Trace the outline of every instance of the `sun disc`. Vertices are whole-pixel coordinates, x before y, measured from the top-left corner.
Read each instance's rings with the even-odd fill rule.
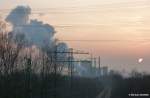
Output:
[[[138,61],[140,63],[144,62],[143,61],[143,58],[139,58]]]

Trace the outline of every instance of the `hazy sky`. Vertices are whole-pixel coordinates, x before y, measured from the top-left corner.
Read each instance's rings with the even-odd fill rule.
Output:
[[[74,48],[92,52],[95,56],[101,56],[103,65],[107,65],[111,68],[118,69],[132,69],[136,68],[138,70],[148,71],[150,67],[150,26],[150,0],[0,0],[0,14],[2,18],[8,14],[8,10],[14,8],[18,5],[29,5],[33,10],[33,14],[32,12],[31,18],[37,18],[46,22],[54,26],[57,32],[56,37],[60,39],[67,40],[102,40],[97,42],[93,41],[94,42],[67,42],[70,46]],[[138,58],[144,58],[143,62],[139,64],[138,62]]]

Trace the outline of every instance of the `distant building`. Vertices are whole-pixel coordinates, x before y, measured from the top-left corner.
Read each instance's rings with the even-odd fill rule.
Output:
[[[105,67],[101,67],[101,71],[100,69],[101,72],[101,75],[104,76],[108,75],[108,67],[106,65]]]
[[[81,66],[82,70],[80,70],[80,75],[84,77],[91,77],[92,73],[92,62],[88,60],[81,60],[80,64],[80,68]]]
[[[108,71],[108,67],[106,66],[99,68],[98,69],[94,63],[95,66],[93,66],[93,62],[89,60],[81,60],[80,62],[74,63],[74,69],[75,67],[74,71],[74,75],[76,76],[87,77],[94,77],[107,76],[109,74]]]

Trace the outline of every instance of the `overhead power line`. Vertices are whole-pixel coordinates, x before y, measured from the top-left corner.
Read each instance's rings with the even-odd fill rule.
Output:
[[[61,39],[58,41],[62,41],[75,42],[148,42],[146,41],[150,42],[150,39],[140,40],[136,39],[138,40],[128,40],[114,39],[110,39],[102,40],[96,39],[98,40],[91,40],[93,39],[89,40],[78,40],[80,39],[69,40],[65,39],[61,40]]]
[[[65,25],[58,25],[60,24],[56,25],[50,25],[50,24],[48,25],[60,28],[64,28],[68,27],[66,28],[79,27],[102,27],[104,25],[96,24],[71,24],[67,25],[69,24]],[[26,28],[39,27],[43,27],[40,25],[32,25],[28,24],[26,25],[15,25],[15,27],[22,27]],[[10,24],[9,26],[11,26]]]

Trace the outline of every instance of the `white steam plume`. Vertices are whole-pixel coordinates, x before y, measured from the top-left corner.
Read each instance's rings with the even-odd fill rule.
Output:
[[[45,24],[41,21],[39,21],[35,19],[36,20],[31,20],[29,17],[29,16],[31,13],[31,8],[27,6],[19,6],[17,7],[11,11],[7,17],[6,16],[6,21],[12,24],[13,28],[12,35],[15,36],[19,33],[20,35],[20,33],[26,36],[25,37],[25,38],[30,45],[33,46],[31,45],[36,45],[38,47],[45,47],[45,45],[47,45],[51,46],[54,42],[54,36],[55,32],[54,27],[48,24]]]

